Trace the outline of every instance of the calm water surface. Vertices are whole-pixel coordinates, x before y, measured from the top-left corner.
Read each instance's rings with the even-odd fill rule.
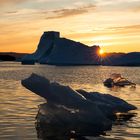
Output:
[[[0,140],[38,140],[35,127],[35,117],[38,111],[38,105],[46,101],[38,96],[32,93],[23,87],[21,85],[21,80],[27,77],[32,73],[36,73],[42,75],[46,77],[52,81],[56,81],[61,83],[65,85],[69,85],[75,89],[80,89],[78,88],[84,89],[88,91],[98,91],[104,93],[108,93],[118,97],[122,98],[138,107],[138,110],[134,111],[138,114],[127,122],[122,125],[114,125],[112,131],[107,132],[107,136],[103,136],[99,138],[88,137],[90,140],[101,139],[139,140],[140,140],[140,67],[117,67],[95,66],[76,66],[62,67],[43,65],[36,65],[30,66],[20,65],[20,63],[0,62]],[[125,88],[120,88],[108,89],[102,85],[103,80],[107,78],[111,73],[120,73],[137,84],[137,88],[133,89],[129,87]]]

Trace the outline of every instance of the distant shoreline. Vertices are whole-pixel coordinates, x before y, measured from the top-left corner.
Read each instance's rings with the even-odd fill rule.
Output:
[[[45,64],[49,65],[62,66],[116,66],[120,67],[119,66],[123,67],[127,66],[125,67],[139,67],[140,65],[140,52],[132,52],[128,53],[104,53],[106,54],[103,54],[107,56],[103,56],[103,59],[101,63],[99,64],[81,64],[67,63],[63,64],[65,63],[49,63],[43,64],[42,62],[42,65],[47,65]],[[27,55],[27,53],[23,53],[7,52],[0,52],[0,62],[6,61],[21,62],[22,57],[26,55]],[[129,63],[125,63],[126,60],[130,60],[130,62]]]
[[[86,66],[84,67],[89,66],[95,66],[102,67],[100,66],[107,67],[140,67],[140,65],[102,65],[88,64],[64,64],[66,65],[62,64],[64,65],[60,64],[43,64],[37,63],[35,64],[44,65],[54,66],[65,67],[76,67],[80,66],[78,67],[82,66]],[[13,62],[17,63],[15,62],[19,63],[22,61],[15,61],[17,60],[13,61],[1,61],[0,59],[0,63],[5,62]],[[33,65],[31,64],[25,64],[28,65]]]

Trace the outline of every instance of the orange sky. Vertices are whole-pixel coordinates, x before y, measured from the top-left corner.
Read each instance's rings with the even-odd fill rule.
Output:
[[[31,53],[35,50],[39,41],[40,37],[44,31],[50,31],[52,30],[61,32],[61,36],[69,38],[90,45],[100,45],[105,52],[125,52],[140,51],[140,0],[116,0],[114,3],[114,0],[70,0],[25,0],[1,0],[0,3],[1,8],[0,11],[0,31],[1,29],[0,38],[0,52],[26,52]]]

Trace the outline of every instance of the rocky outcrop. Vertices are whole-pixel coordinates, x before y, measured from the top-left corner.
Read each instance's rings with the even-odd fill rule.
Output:
[[[23,64],[33,62],[38,62],[42,64],[46,64],[63,65],[88,65],[92,64],[96,65],[100,64],[100,59],[98,55],[99,47],[100,46],[96,46],[90,47],[79,42],[74,41],[64,38],[60,38],[60,34],[59,32],[55,32],[51,31],[49,32],[44,32],[44,33],[41,38],[36,51],[33,54],[27,55],[24,57],[23,56],[22,62]]]
[[[0,61],[21,61],[21,58],[25,55],[27,55],[25,53],[21,53],[9,52],[0,52]]]
[[[103,132],[111,129],[113,120],[116,119],[116,113],[125,113],[131,110],[135,110],[137,108],[136,107],[128,103],[123,100],[108,94],[103,94],[95,92],[91,92],[89,93],[83,90],[74,90],[68,86],[64,86],[59,84],[55,82],[51,82],[47,79],[41,76],[35,75],[37,74],[32,74],[29,78],[22,80],[22,85],[26,88],[38,95],[46,99],[47,103],[40,105],[39,110],[37,117],[37,119],[41,125],[45,126],[46,130],[51,137],[51,133],[54,130],[58,130],[58,132],[60,128],[66,128],[58,134],[64,135],[72,131],[79,135],[98,135]],[[48,131],[51,131],[50,134]]]
[[[15,61],[17,59],[13,56],[7,55],[0,55],[0,61]]]

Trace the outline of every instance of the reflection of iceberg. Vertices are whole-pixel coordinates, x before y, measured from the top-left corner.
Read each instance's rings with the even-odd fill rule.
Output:
[[[125,78],[120,75],[122,74],[120,74],[115,73],[111,75],[110,78],[109,78],[104,81],[104,85],[108,87],[119,86],[125,86],[130,85],[135,87],[136,85],[136,84],[131,82]]]
[[[111,129],[112,124],[112,120],[114,119],[116,115],[115,114],[119,112],[129,112],[127,111],[136,109],[136,107],[130,104],[129,104],[123,100],[112,96],[107,94],[93,93],[95,92],[89,93],[87,92],[82,90],[78,90],[76,91],[71,88],[68,86],[64,86],[57,83],[51,83],[50,81],[43,77],[39,76],[35,74],[33,74],[28,78],[22,81],[22,85],[28,89],[46,99],[47,99],[47,103],[40,105],[40,107],[39,112],[37,116],[38,124],[42,125],[46,130],[47,131],[51,131],[51,133],[48,133],[48,137],[53,135],[54,133],[52,132],[56,131],[55,135],[59,135],[57,133],[59,128],[66,128],[62,130],[64,131],[59,132],[60,135],[67,135],[72,131],[79,135],[97,135],[103,132],[104,131]]]

